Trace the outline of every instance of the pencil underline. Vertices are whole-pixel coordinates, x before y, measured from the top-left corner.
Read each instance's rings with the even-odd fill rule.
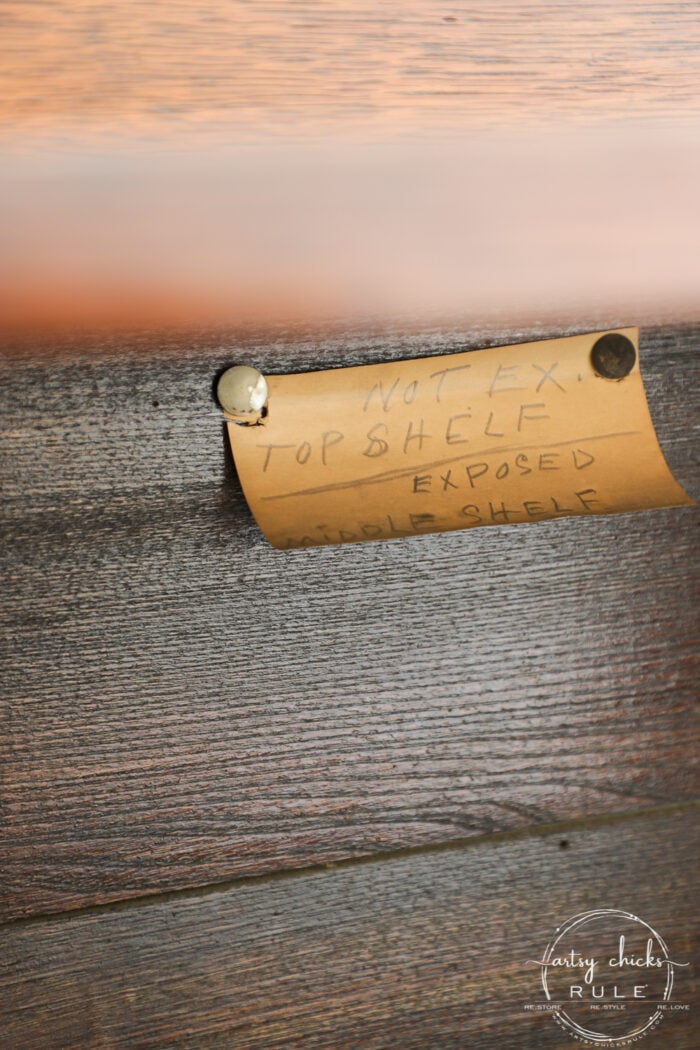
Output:
[[[326,492],[382,483],[395,480],[423,471],[431,470],[464,460],[476,457],[538,449],[550,449],[584,442],[588,443],[605,439],[639,435],[641,431],[627,431],[607,434],[584,436],[564,441],[549,443],[536,443],[524,445],[500,446],[485,450],[474,451],[427,463],[423,463],[409,467],[397,468],[367,477],[266,496],[262,496],[262,501],[274,501],[298,496],[322,494]]]

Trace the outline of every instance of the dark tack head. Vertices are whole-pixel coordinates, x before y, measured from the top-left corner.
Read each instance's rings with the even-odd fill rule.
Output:
[[[617,333],[608,333],[597,340],[591,351],[591,361],[596,374],[606,379],[621,380],[631,373],[636,361],[636,351],[633,343],[624,335]]]

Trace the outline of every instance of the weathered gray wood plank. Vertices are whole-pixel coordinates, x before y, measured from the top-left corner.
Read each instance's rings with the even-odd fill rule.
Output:
[[[538,968],[527,961],[540,959],[556,928],[572,916],[591,909],[623,908],[649,923],[665,939],[672,960],[691,963],[697,942],[697,820],[689,812],[651,816],[559,833],[371,862],[332,871],[255,881],[226,890],[20,924],[3,932],[3,970],[0,1018],[6,1044],[16,1050],[156,1050],[275,1050],[302,1047],[306,1050],[430,1050],[566,1048],[576,1044],[549,1016],[525,1011],[525,1004],[544,1001]],[[639,1045],[694,1050],[700,1037],[696,982],[691,969],[676,969],[673,1000],[692,1008],[669,1016]]]
[[[237,487],[211,390],[216,371],[237,359],[280,371],[441,352],[487,342],[484,332],[336,337],[200,335],[9,348],[2,371],[4,576],[1,622],[8,642],[0,740],[2,915],[7,918],[472,835],[687,798],[698,788],[687,745],[694,729],[697,554],[694,509],[470,532],[374,545],[281,554],[260,537]],[[642,365],[660,438],[680,481],[699,492],[690,426],[697,417],[697,328],[642,332]],[[494,342],[518,341],[533,332],[490,333]]]

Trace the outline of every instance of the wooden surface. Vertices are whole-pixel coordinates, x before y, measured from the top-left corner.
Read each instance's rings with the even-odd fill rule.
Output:
[[[688,509],[488,530],[340,549],[277,553],[259,536],[238,486],[212,390],[218,372],[238,360],[279,372],[410,357],[643,322],[641,361],[657,432],[677,479],[697,498],[700,480],[693,430],[698,418],[700,20],[694,2],[589,2],[254,2],[142,0],[103,4],[19,0],[3,6],[0,87],[0,315],[3,327],[45,325],[45,336],[0,338],[3,683],[0,702],[0,1044],[3,1050],[374,1050],[487,1050],[572,1047],[551,1019],[523,1009],[538,993],[537,959],[557,926],[582,908],[628,908],[657,927],[679,960],[693,960],[697,890],[697,510]],[[688,1050],[700,1043],[693,973],[683,970],[676,994],[696,1011],[666,1019],[645,1045]],[[424,329],[362,327],[396,318]],[[104,334],[59,336],[66,324]],[[128,334],[148,322],[159,334]]]
[[[235,480],[211,386],[219,369],[239,359],[270,372],[408,356],[484,343],[485,334],[351,336],[325,340],[240,338],[220,334],[180,339],[56,346],[9,354],[3,372],[5,579],[2,622],[10,642],[0,759],[3,771],[2,914],[13,918],[313,864],[691,798],[698,786],[687,750],[695,722],[694,632],[697,567],[693,509],[495,529],[371,545],[280,554],[258,532]],[[697,495],[699,478],[690,439],[697,406],[697,329],[641,332],[641,361],[659,437],[679,480]]]
[[[8,973],[0,1013],[6,1046],[47,1050],[162,1048],[171,1050],[261,1050],[270,1048],[448,1050],[518,1050],[575,1046],[550,1016],[526,1011],[525,1004],[543,1001],[538,968],[527,961],[540,959],[555,928],[572,915],[601,906],[622,907],[647,918],[662,933],[676,962],[692,960],[699,930],[693,900],[697,892],[698,819],[686,810],[573,830],[565,840],[560,834],[525,837],[350,866],[338,870],[256,881],[215,892],[192,894],[12,927],[3,936],[3,963]],[[700,1039],[700,1017],[692,1010],[667,1017],[641,1046],[694,1050]],[[696,1004],[697,982],[686,968],[676,970],[675,1002]]]
[[[691,957],[697,864],[691,799],[698,794],[694,743],[697,738],[697,511],[693,508],[284,553],[269,548],[250,517],[227,452],[213,385],[221,368],[240,360],[271,372],[387,360],[567,333],[512,329],[408,332],[209,332],[6,342],[2,365],[3,631],[5,639],[0,756],[2,966],[0,1028],[11,1050],[330,1048],[562,1047],[571,1045],[552,1020],[525,1012],[539,985],[525,963],[565,918],[586,907],[626,907],[657,927],[679,957]],[[692,431],[698,408],[698,327],[643,329],[640,361],[660,442],[678,479],[697,498],[700,478]],[[668,1018],[647,1045],[689,1049],[698,1044],[698,1016]],[[679,983],[681,1001],[694,1001],[691,976]]]
[[[619,0],[613,5],[597,0],[578,5],[564,0],[502,0],[496,7],[487,0],[401,0],[324,0],[233,2],[202,0],[193,6],[178,0],[122,0],[118,3],[21,2],[3,9],[4,64],[0,86],[2,137],[11,142],[45,134],[107,141],[114,132],[161,136],[174,142],[201,131],[257,138],[277,135],[370,132],[380,134],[486,126],[653,119],[690,124],[700,116],[698,81],[700,74],[700,26],[696,4],[665,0]]]

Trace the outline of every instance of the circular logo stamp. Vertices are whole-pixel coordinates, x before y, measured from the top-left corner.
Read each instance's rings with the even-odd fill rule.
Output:
[[[689,1010],[687,1005],[673,1002],[674,970],[689,964],[673,961],[662,937],[646,922],[629,912],[615,909],[599,909],[575,915],[558,928],[540,960],[529,960],[539,966],[548,1009],[558,1024],[578,1041],[600,1045],[631,1045],[655,1028],[667,1013]]]

